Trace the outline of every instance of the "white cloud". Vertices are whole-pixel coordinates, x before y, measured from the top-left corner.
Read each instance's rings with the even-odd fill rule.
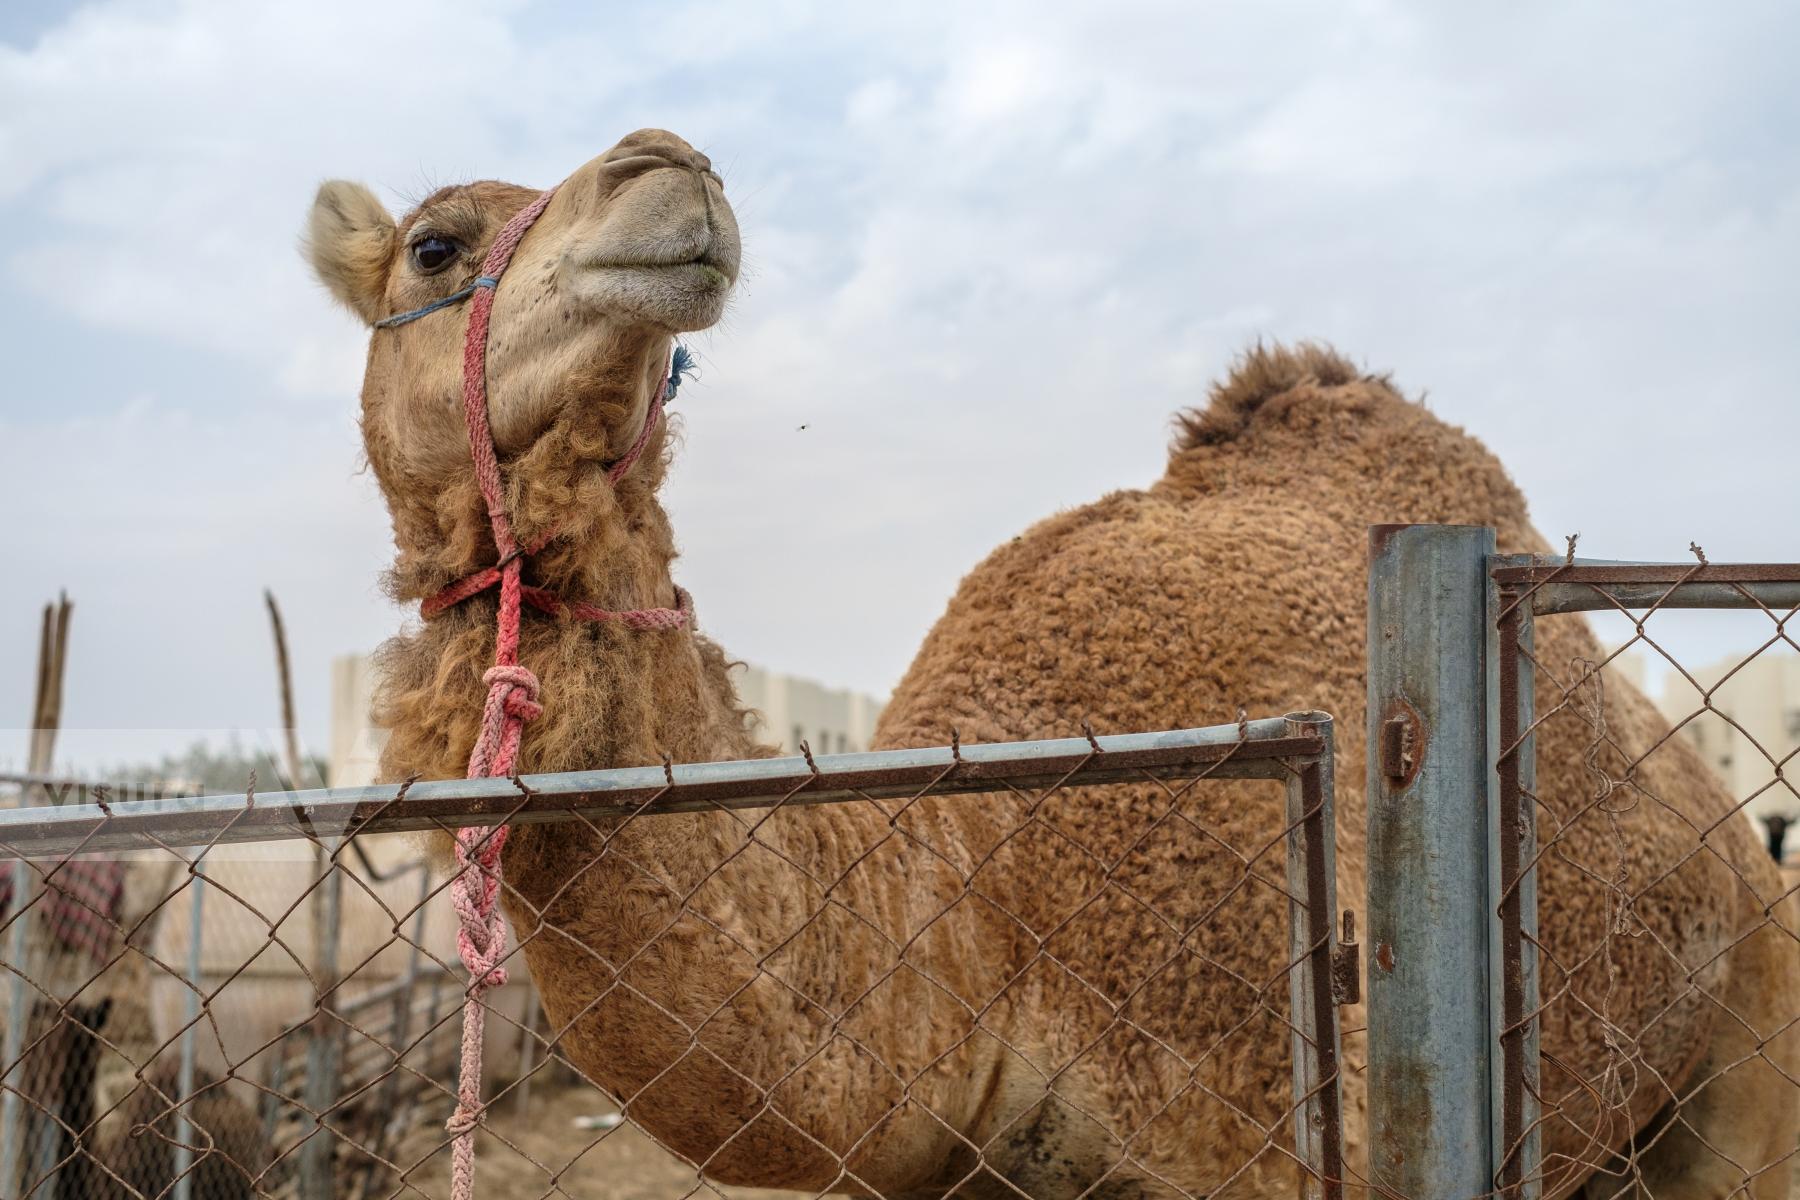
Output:
[[[397,622],[397,614],[377,597],[373,582],[387,555],[384,523],[371,480],[359,475],[347,413],[302,417],[254,411],[209,418],[153,397],[137,396],[110,412],[62,421],[0,420],[0,470],[17,496],[31,497],[30,519],[9,523],[5,549],[13,562],[25,565],[4,596],[6,638],[0,651],[9,679],[29,680],[36,607],[65,587],[76,604],[64,721],[73,728],[268,728],[278,724],[272,652],[260,591],[270,586],[284,605],[297,664],[297,692],[308,736],[323,744],[328,656],[368,647]],[[18,754],[13,738],[0,736],[0,757]],[[25,696],[17,695],[15,711],[23,717]]]
[[[1779,58],[1795,22],[1780,11],[1527,7],[1493,15],[1406,5],[1016,5],[870,9],[682,3],[639,14],[473,3],[251,5],[118,2],[89,4],[30,48],[0,49],[0,199],[16,302],[57,315],[62,337],[28,354],[122,356],[137,338],[177,348],[195,367],[145,415],[65,421],[23,396],[3,399],[9,458],[48,488],[81,461],[85,490],[13,540],[11,559],[79,583],[81,610],[125,612],[171,581],[247,574],[306,580],[316,655],[395,624],[371,588],[385,532],[366,480],[354,477],[353,399],[364,339],[306,278],[292,242],[317,179],[349,174],[403,196],[476,174],[547,183],[638,124],[676,128],[722,163],[748,238],[747,280],[725,326],[697,340],[708,371],[682,398],[689,447],[670,494],[704,621],[736,654],[874,690],[890,685],[959,576],[990,547],[1037,517],[1160,472],[1168,419],[1252,336],[1325,337],[1418,390],[1501,450],[1552,532],[1580,526],[1597,554],[1678,556],[1695,535],[1717,556],[1791,557],[1786,480],[1799,436],[1788,273],[1800,250],[1800,172],[1786,147],[1800,94]],[[252,707],[255,693],[171,677],[167,641],[116,634],[105,648],[117,678],[170,680],[171,693],[111,687],[106,723],[172,708],[183,725],[227,724],[213,698]],[[262,656],[253,578],[230,644],[250,664]],[[264,382],[255,396],[226,391],[207,364],[229,360]],[[189,629],[174,602],[116,628]],[[0,671],[25,679],[25,639],[0,639]],[[172,486],[146,488],[150,454],[179,471]],[[34,596],[6,606],[7,628],[29,629]],[[116,397],[86,396],[82,411],[113,413]],[[105,569],[135,563],[129,585]]]
[[[859,86],[852,93],[846,105],[846,125],[853,127],[879,124],[892,118],[906,99],[905,92],[897,82],[890,78],[880,78]]]

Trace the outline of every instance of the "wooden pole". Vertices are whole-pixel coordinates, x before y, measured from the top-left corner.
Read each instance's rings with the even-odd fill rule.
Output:
[[[45,605],[42,616],[38,662],[27,770],[32,773],[49,774],[52,770],[56,735],[60,725],[67,643],[72,607],[65,593],[60,593],[56,603]]]
[[[298,740],[290,659],[282,615],[272,590],[265,589],[265,600],[271,623],[276,655],[284,740],[285,768],[288,777],[287,788],[297,790],[306,785],[301,777],[302,763]]]
[[[46,603],[42,612],[30,730],[27,752],[27,771],[33,774],[43,770],[42,735],[48,704],[50,664],[53,658],[52,645],[54,625],[53,607]]]

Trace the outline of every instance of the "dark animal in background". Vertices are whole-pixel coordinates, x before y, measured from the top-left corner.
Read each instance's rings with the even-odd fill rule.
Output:
[[[1768,849],[1773,860],[1779,865],[1784,859],[1784,842],[1792,822],[1790,818],[1782,815],[1771,815],[1763,819],[1766,827]]]
[[[192,1132],[189,1144],[197,1148],[191,1171],[193,1200],[247,1200],[260,1194],[259,1185],[273,1158],[256,1114],[212,1074],[196,1070],[188,1100],[181,1107]],[[177,1114],[174,1103],[181,1098],[178,1062],[162,1062],[152,1069],[123,1104],[123,1119],[106,1146],[102,1157],[114,1176],[101,1180],[101,1190],[74,1195],[91,1195],[111,1200],[139,1196],[150,1198],[171,1194],[176,1178],[175,1166]]]
[[[92,1155],[95,1130],[95,1083],[102,1047],[98,1036],[110,1016],[110,998],[92,1004],[72,1003],[60,1006],[39,1002],[26,1035],[35,1043],[21,1058],[21,1091],[26,1103],[26,1145],[36,1147],[50,1140],[50,1158],[61,1195],[80,1197],[96,1194],[94,1180],[102,1175]],[[43,1168],[25,1167],[28,1188]]]

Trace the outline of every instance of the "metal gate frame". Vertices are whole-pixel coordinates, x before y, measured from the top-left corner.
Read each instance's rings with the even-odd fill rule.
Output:
[[[1800,606],[1800,564],[1651,563],[1498,555],[1494,529],[1479,526],[1385,525],[1370,527],[1368,710],[1369,981],[1368,988],[1370,1182],[1378,1192],[1408,1197],[1537,1199],[1541,1194],[1536,873],[1534,618],[1591,611],[1638,612],[1638,623],[1660,609],[1755,609],[1788,613]]]
[[[1495,696],[1498,709],[1494,753],[1500,890],[1496,916],[1496,951],[1503,968],[1496,982],[1496,1036],[1500,1049],[1495,1137],[1497,1190],[1509,1200],[1536,1200],[1541,1193],[1538,1026],[1541,1011],[1538,979],[1535,864],[1538,852],[1534,791],[1536,714],[1532,660],[1534,620],[1539,616],[1599,611],[1625,613],[1641,626],[1655,612],[1667,609],[1758,610],[1789,613],[1800,607],[1800,564],[1739,564],[1626,562],[1567,558],[1559,562],[1526,556],[1498,556],[1491,565]]]

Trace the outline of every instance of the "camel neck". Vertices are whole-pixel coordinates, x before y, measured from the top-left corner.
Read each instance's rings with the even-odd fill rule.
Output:
[[[531,545],[552,528],[557,533],[524,563],[524,581],[567,603],[621,612],[676,607],[674,535],[657,493],[664,478],[666,427],[659,425],[630,469],[613,481],[607,468],[632,443],[668,361],[665,340],[609,372],[617,386],[588,386],[528,449],[505,462],[505,499],[521,544]],[[724,655],[691,628],[646,629],[618,620],[584,620],[526,610],[519,659],[541,682],[545,715],[527,726],[519,764],[528,773],[656,763],[665,753],[686,761],[743,757],[757,753],[726,672]],[[455,777],[465,768],[495,643],[496,595],[490,588],[445,609],[385,649],[378,721],[393,731],[383,763],[388,776]],[[428,597],[449,583],[493,564],[496,553],[473,485],[445,508],[454,518],[436,522],[425,538],[403,546],[392,577],[400,599]]]
[[[667,419],[659,402],[670,360],[670,341],[664,336],[614,344],[557,403],[557,413],[527,448],[513,452],[499,445],[499,503],[524,554],[526,582],[556,592],[570,602],[608,607],[652,607],[673,602],[669,566],[675,553],[667,519],[657,496],[666,472]],[[398,602],[423,601],[498,565],[501,556],[473,464],[457,464],[430,505],[392,503],[398,557],[388,577],[390,591]]]

